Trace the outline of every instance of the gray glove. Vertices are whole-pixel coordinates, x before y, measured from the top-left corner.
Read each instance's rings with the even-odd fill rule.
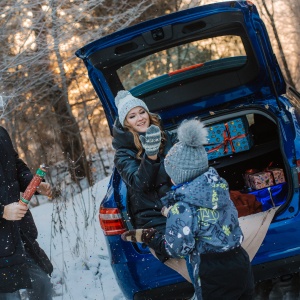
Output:
[[[145,136],[140,135],[139,137],[143,147],[147,156],[152,156],[157,155],[158,151],[159,153],[159,149],[161,142],[161,132],[159,127],[155,125],[151,125],[147,130]]]

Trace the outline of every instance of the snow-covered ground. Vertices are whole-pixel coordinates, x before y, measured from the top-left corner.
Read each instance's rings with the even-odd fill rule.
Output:
[[[99,204],[106,192],[109,178],[108,177],[97,182],[93,187],[84,189],[80,194],[76,188],[68,186],[64,189],[60,185],[61,195],[50,202],[42,196],[38,196],[41,205],[31,208],[32,213],[39,231],[38,241],[42,247],[49,256],[54,266],[54,271],[52,277],[55,295],[53,300],[79,300],[83,299],[104,300],[125,300],[117,284],[109,262],[108,252],[102,231],[99,224],[98,217]],[[299,274],[295,274],[295,276],[284,280],[277,279],[272,282],[264,282],[260,288],[260,293],[255,298],[255,300],[293,300],[300,299],[299,293],[300,279]]]
[[[39,231],[38,241],[42,247],[49,256],[54,266],[54,270],[52,278],[55,294],[54,300],[70,300],[92,299],[103,300],[121,300],[125,299],[119,289],[110,266],[107,249],[103,234],[98,221],[98,210],[100,202],[106,191],[109,178],[105,178],[89,189],[85,189],[83,192],[64,200],[60,197],[50,202],[49,201],[31,209],[34,218]]]

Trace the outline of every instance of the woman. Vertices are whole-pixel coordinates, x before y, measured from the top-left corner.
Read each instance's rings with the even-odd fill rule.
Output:
[[[167,152],[177,140],[176,134],[162,130],[159,116],[149,112],[147,105],[142,100],[135,97],[129,92],[123,90],[118,92],[115,101],[118,111],[119,118],[117,119],[113,128],[113,140],[112,145],[116,151],[114,161],[116,167],[127,187],[128,191],[128,208],[135,228],[155,228],[156,232],[149,245],[151,252],[161,261],[178,272],[186,279],[191,282],[187,272],[185,260],[169,259],[170,255],[166,251],[164,243],[164,235],[166,223],[166,219],[161,213],[162,205],[160,200],[172,186],[170,179],[165,170],[164,165],[164,158]]]

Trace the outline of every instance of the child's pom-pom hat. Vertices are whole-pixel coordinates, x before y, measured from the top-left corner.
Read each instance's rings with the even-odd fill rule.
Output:
[[[193,180],[208,170],[208,159],[206,151],[202,144],[207,143],[207,131],[202,122],[194,119],[192,120],[184,120],[177,130],[179,142],[172,147],[165,158],[164,163],[166,171],[176,185]]]

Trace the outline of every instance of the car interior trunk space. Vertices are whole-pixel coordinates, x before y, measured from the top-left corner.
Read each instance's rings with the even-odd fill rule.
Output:
[[[209,132],[208,141],[210,142],[208,150],[209,164],[218,170],[218,173],[228,182],[230,191],[231,198],[235,204],[239,213],[239,217],[267,210],[272,207],[281,205],[286,201],[287,195],[286,171],[281,151],[279,147],[280,143],[277,125],[268,118],[262,114],[255,114],[251,113],[237,118],[229,119],[224,122],[220,122],[208,126]],[[222,131],[225,127],[226,134]],[[220,144],[215,140],[222,141]]]

